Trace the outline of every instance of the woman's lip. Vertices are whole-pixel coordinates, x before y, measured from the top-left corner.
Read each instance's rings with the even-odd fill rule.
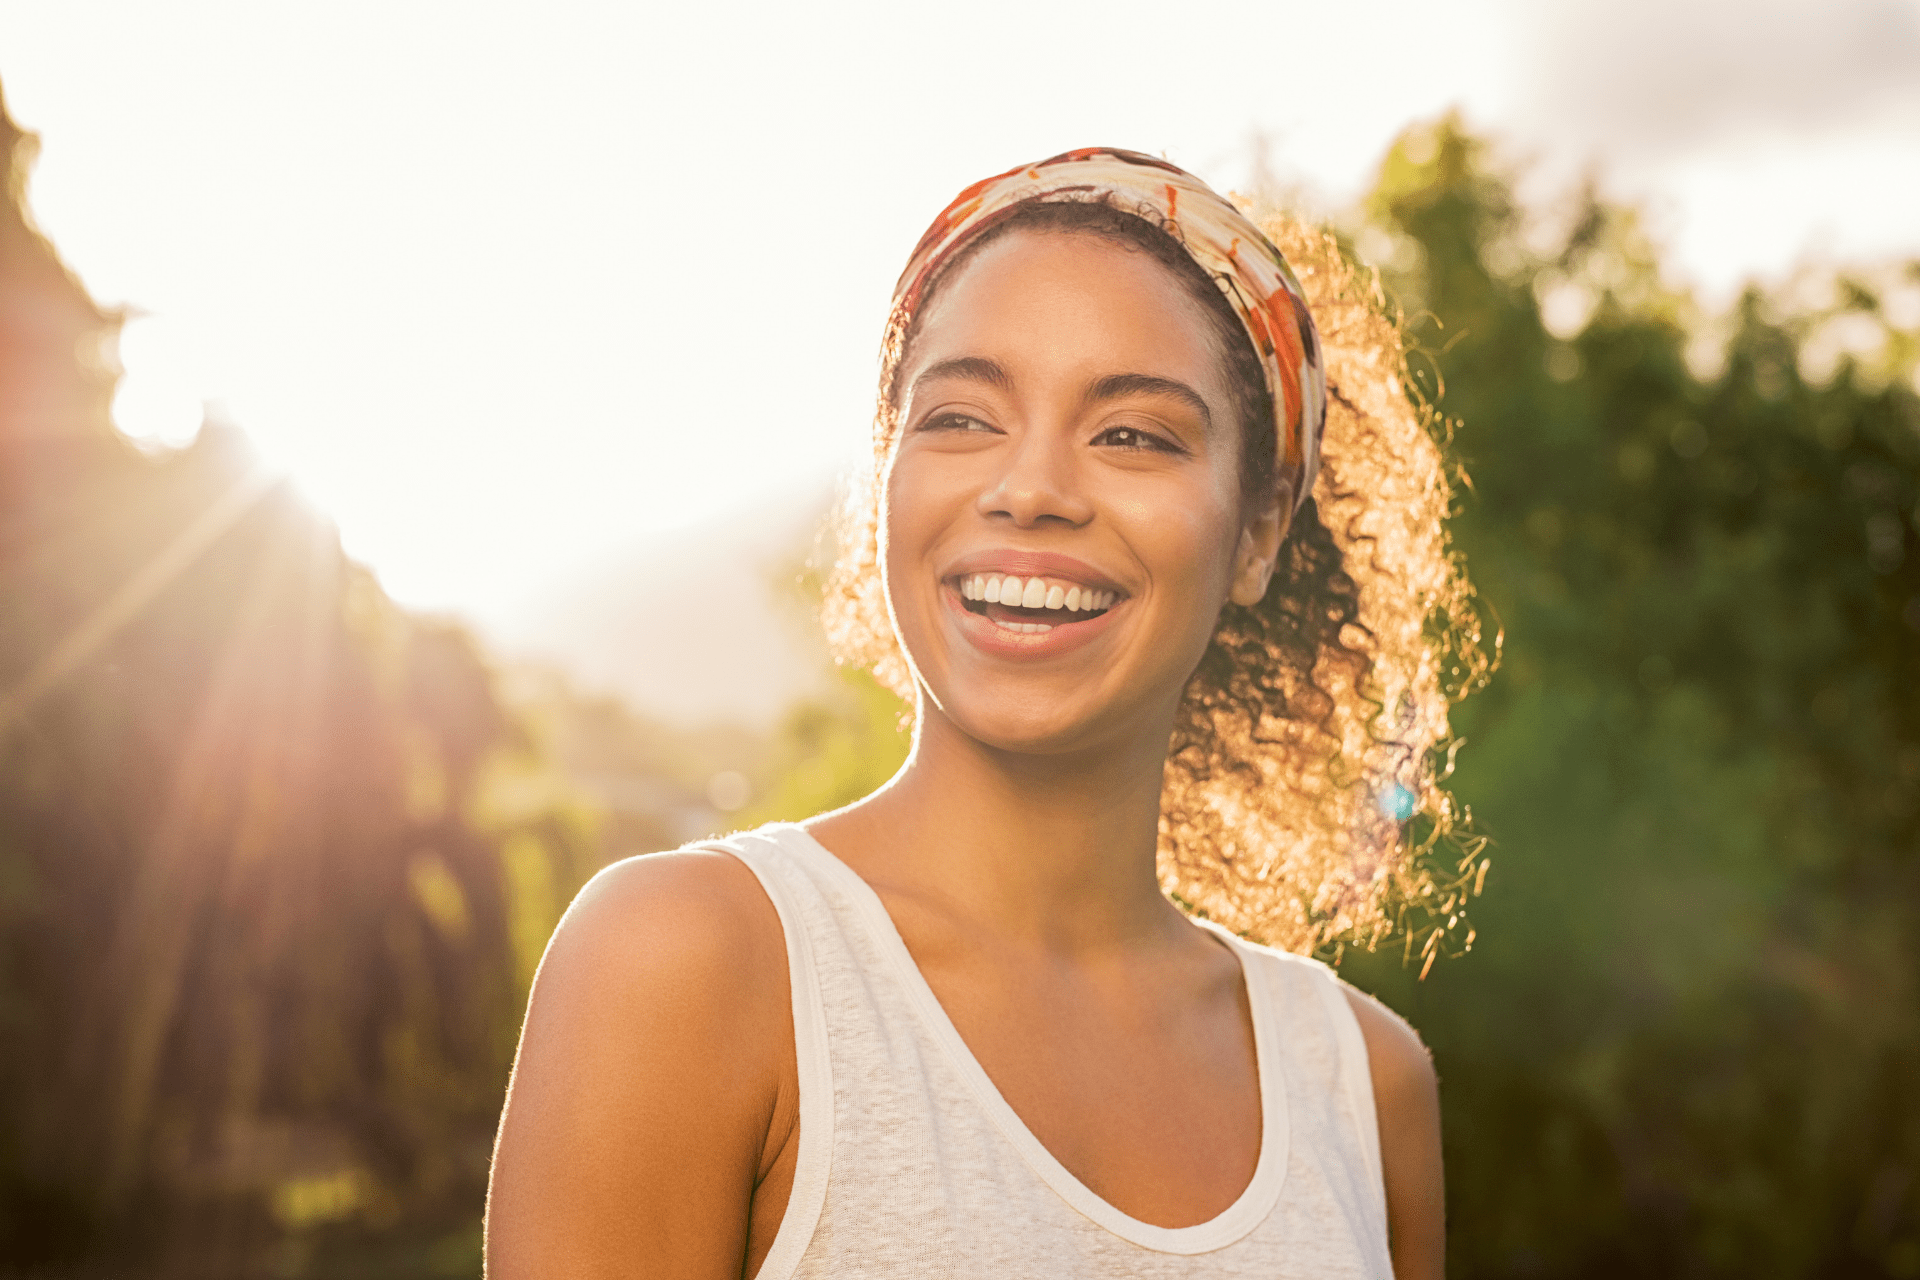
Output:
[[[1089,643],[1105,632],[1114,615],[1125,603],[1124,597],[1113,607],[1082,620],[1060,623],[1041,633],[1010,632],[985,615],[970,610],[958,591],[949,583],[939,593],[962,635],[977,648],[997,657],[1018,660],[1042,660],[1070,652]]]
[[[1064,579],[1085,587],[1115,591],[1123,600],[1129,593],[1108,575],[1082,560],[1058,553],[1000,550],[974,553],[959,559],[942,572],[942,581],[952,582],[974,574],[992,574]]]

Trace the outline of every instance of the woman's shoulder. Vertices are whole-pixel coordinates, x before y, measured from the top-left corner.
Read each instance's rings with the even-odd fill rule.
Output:
[[[751,870],[736,856],[717,843],[688,845],[677,849],[630,856],[602,867],[578,892],[560,927],[605,926],[626,922],[629,913],[642,909],[672,917],[717,911],[731,917],[752,913],[764,905],[770,914],[772,909]]]
[[[670,1000],[682,1010],[687,1030],[723,1034],[786,1003],[786,955],[780,917],[751,869],[731,854],[715,849],[693,847],[626,858],[601,870],[579,892],[553,933],[535,987],[586,986],[605,999]]]
[[[1342,981],[1341,990],[1359,1025],[1367,1049],[1392,1247],[1393,1274],[1409,1279],[1442,1276],[1445,1251],[1444,1185],[1437,1075],[1428,1049],[1410,1023],[1382,1002]]]
[[[579,891],[556,930],[555,941],[638,958],[732,967],[728,963],[767,950],[783,956],[779,915],[753,871],[738,856],[716,847],[691,846],[629,857],[605,866]]]
[[[626,859],[601,871],[578,893],[552,938],[536,977],[497,1145],[488,1219],[489,1274],[585,1274],[619,1256],[647,1274],[738,1274],[751,1189],[797,1131],[785,955],[779,918],[750,869],[723,851],[690,849]]]
[[[1368,1053],[1369,1063],[1377,1097],[1384,1093],[1403,1094],[1410,1090],[1431,1090],[1435,1082],[1435,1073],[1430,1053],[1419,1034],[1406,1019],[1379,1000],[1335,976],[1341,993],[1359,1025]]]

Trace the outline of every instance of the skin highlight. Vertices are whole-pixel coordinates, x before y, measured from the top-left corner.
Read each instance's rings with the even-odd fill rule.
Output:
[[[900,381],[902,428],[887,469],[882,548],[887,606],[912,668],[919,712],[910,760],[881,792],[806,826],[875,889],[933,992],[994,1084],[1043,1145],[1093,1192],[1136,1219],[1171,1228],[1211,1220],[1238,1199],[1258,1164],[1261,1109],[1248,1001],[1235,956],[1166,900],[1155,871],[1161,778],[1181,696],[1228,600],[1248,605],[1263,596],[1285,533],[1284,506],[1243,495],[1234,397],[1200,309],[1163,267],[1126,248],[1083,235],[1018,233],[985,248],[947,285],[922,319]],[[488,1274],[753,1276],[779,1228],[797,1157],[797,1082],[785,957],[778,920],[747,870],[722,854],[683,853],[629,860],[601,873],[569,911],[539,972],[497,1152],[488,1223]],[[1366,997],[1349,993],[1369,1048],[1379,1113],[1395,1272],[1403,1280],[1440,1275],[1442,1251],[1437,1106],[1430,1062],[1410,1028]],[[996,632],[992,607],[970,607],[958,590],[962,571],[1024,568],[1047,556],[1119,595],[1113,609],[1038,637]]]

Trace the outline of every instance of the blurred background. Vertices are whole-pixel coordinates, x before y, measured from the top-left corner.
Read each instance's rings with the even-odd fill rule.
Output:
[[[571,892],[607,860],[850,800],[887,777],[905,750],[892,697],[829,665],[810,613],[823,512],[866,440],[878,335],[893,277],[930,215],[980,175],[1092,141],[1163,153],[1223,188],[1323,218],[1382,275],[1467,473],[1452,531],[1507,642],[1500,672],[1460,709],[1457,787],[1492,849],[1472,950],[1418,976],[1397,948],[1343,955],[1342,972],[1412,1017],[1443,1076],[1454,1276],[1920,1277],[1920,3],[1902,0],[1266,5],[1047,7],[737,6],[64,3],[0,12],[0,1136],[0,1274],[28,1276],[477,1276],[486,1159],[532,969]]]

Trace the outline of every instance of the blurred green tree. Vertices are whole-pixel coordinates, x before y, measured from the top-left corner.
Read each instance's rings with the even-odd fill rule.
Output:
[[[778,821],[797,821],[844,806],[874,791],[888,781],[905,761],[911,737],[902,701],[863,671],[839,668],[835,687],[824,697],[805,700],[791,708],[775,733],[774,780],[763,796],[739,816],[743,827]]]
[[[1473,952],[1416,984],[1395,955],[1349,956],[1344,972],[1405,1010],[1434,1045],[1446,1107],[1455,1276],[1920,1276],[1920,583],[1920,425],[1915,332],[1920,266],[1851,275],[1812,271],[1776,297],[1750,291],[1718,331],[1659,276],[1657,258],[1630,213],[1584,196],[1559,224],[1517,206],[1482,144],[1449,119],[1406,134],[1386,161],[1361,234],[1407,309],[1430,393],[1450,417],[1472,486],[1453,525],[1482,594],[1506,626],[1507,659],[1489,689],[1461,708],[1458,793],[1496,844]]]

